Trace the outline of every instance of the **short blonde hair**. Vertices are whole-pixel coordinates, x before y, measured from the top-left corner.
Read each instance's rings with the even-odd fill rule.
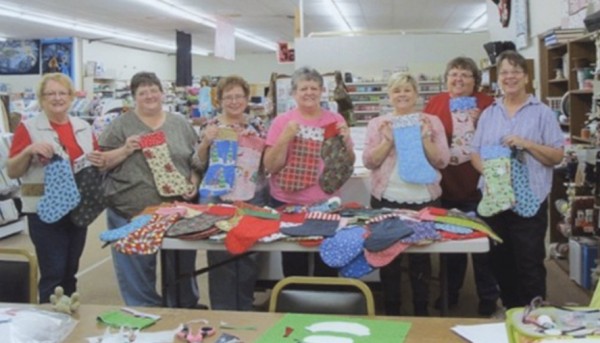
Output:
[[[43,99],[43,94],[47,83],[51,80],[56,82],[68,89],[70,100],[73,100],[74,96],[74,88],[70,78],[66,75],[61,73],[48,73],[44,74],[39,84],[37,89],[36,94],[38,101],[42,101],[40,100]]]
[[[414,77],[411,74],[398,72],[391,75],[388,81],[388,92],[401,87],[408,85],[412,87],[417,94],[419,93],[418,83]]]

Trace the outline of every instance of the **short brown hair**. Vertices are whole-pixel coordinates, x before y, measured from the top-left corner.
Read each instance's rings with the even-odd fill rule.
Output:
[[[48,82],[48,81],[52,80],[58,83],[67,88],[72,101],[74,97],[74,88],[70,78],[66,75],[61,73],[48,73],[44,74],[37,88],[36,93],[37,99],[41,100],[43,95],[44,90]]]
[[[219,101],[222,100],[223,93],[228,90],[236,86],[238,86],[242,88],[246,97],[249,97],[250,93],[250,89],[249,85],[247,81],[241,77],[237,75],[232,75],[227,77],[220,79],[217,85],[217,98]]]
[[[497,57],[496,61],[496,65],[499,67],[504,60],[508,61],[510,65],[521,68],[526,75],[529,75],[529,69],[528,71],[527,61],[522,55],[517,52],[513,50],[508,50],[503,52]],[[497,69],[499,73],[499,68],[497,68]]]
[[[163,92],[162,84],[160,80],[155,73],[142,71],[137,73],[133,76],[131,80],[130,85],[131,94],[135,97],[136,92],[139,87],[143,85],[151,86],[154,85],[158,86],[161,92]]]
[[[445,82],[447,82],[448,76],[449,71],[453,69],[459,69],[466,70],[471,72],[474,78],[474,89],[475,93],[478,90],[481,83],[481,72],[477,66],[474,60],[468,57],[461,56],[453,59],[448,62],[446,66],[445,75]]]

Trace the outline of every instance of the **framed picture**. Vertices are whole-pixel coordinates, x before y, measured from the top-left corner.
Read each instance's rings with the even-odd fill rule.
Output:
[[[56,72],[63,73],[73,79],[73,38],[55,38],[53,39],[43,39],[41,42],[41,52],[42,74]]]
[[[8,40],[0,43],[0,75],[34,75],[40,73],[40,40]]]

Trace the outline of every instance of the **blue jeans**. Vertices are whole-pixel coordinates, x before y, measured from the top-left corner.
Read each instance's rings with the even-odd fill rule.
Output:
[[[50,224],[44,222],[40,220],[37,214],[28,214],[29,235],[34,245],[38,261],[40,273],[40,278],[38,286],[39,297],[40,303],[48,303],[50,300],[50,295],[54,293],[55,287],[62,286],[65,294],[70,296],[76,289],[77,280],[76,275],[79,265],[79,260],[82,254],[86,240],[87,228],[81,228],[72,223],[68,215],[61,218],[58,222]]]
[[[121,253],[111,248],[112,257],[121,295],[127,306],[153,306],[158,307],[162,305],[161,298],[156,290],[156,254],[146,255],[129,255]],[[166,294],[167,306],[174,307],[177,303],[175,287],[179,287],[180,301],[181,307],[192,308],[196,307],[199,299],[196,278],[190,278],[190,281],[181,281],[176,286],[169,287]],[[195,270],[196,251],[181,251],[179,257],[179,268],[181,273],[189,273]],[[162,272],[167,274],[168,284],[173,284],[176,279],[174,271],[174,251],[166,251],[166,266],[162,266]],[[108,229],[116,229],[127,224],[128,220],[109,208],[107,212]]]

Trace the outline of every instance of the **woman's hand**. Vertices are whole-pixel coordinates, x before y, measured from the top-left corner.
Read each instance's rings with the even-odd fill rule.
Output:
[[[289,121],[286,125],[286,126],[281,135],[279,139],[279,141],[284,142],[286,143],[291,141],[296,135],[299,132],[300,128],[300,124],[295,121]]]
[[[218,134],[218,129],[217,125],[213,124],[210,125],[208,125],[203,131],[201,140],[203,144],[205,141],[207,146],[210,146],[216,138]]]
[[[125,146],[124,144],[125,149],[129,155],[130,155],[137,150],[141,150],[140,140],[140,136],[138,135],[132,135],[126,139]]]
[[[51,143],[43,142],[36,142],[38,143],[33,143],[28,147],[30,156],[35,157],[35,156],[39,156],[45,159],[51,159],[54,154],[55,153],[53,145]]]
[[[192,190],[187,193],[183,194],[182,197],[187,201],[192,201],[196,200],[198,192],[198,186],[194,184]]]
[[[470,116],[473,121],[474,124],[478,124],[477,123],[480,117],[481,113],[481,109],[477,108],[475,108],[468,111],[468,112]]]
[[[99,151],[94,151],[87,154],[86,157],[90,162],[92,165],[96,167],[101,169],[105,167],[107,163],[107,159],[105,154],[103,152]]]
[[[379,132],[380,132],[383,138],[389,142],[393,142],[394,138],[393,137],[392,121],[385,121],[383,122],[382,122],[379,128]]]
[[[349,147],[351,142],[350,137],[350,130],[346,123],[344,122],[338,122],[337,124],[337,128],[340,135],[343,139],[343,141],[347,147]]]
[[[509,147],[522,148],[527,149],[529,145],[530,142],[517,135],[508,135],[503,138],[503,144]]]
[[[429,119],[425,117],[421,119],[421,132],[422,140],[425,142],[431,142],[432,140],[432,136],[433,132],[431,123]]]

